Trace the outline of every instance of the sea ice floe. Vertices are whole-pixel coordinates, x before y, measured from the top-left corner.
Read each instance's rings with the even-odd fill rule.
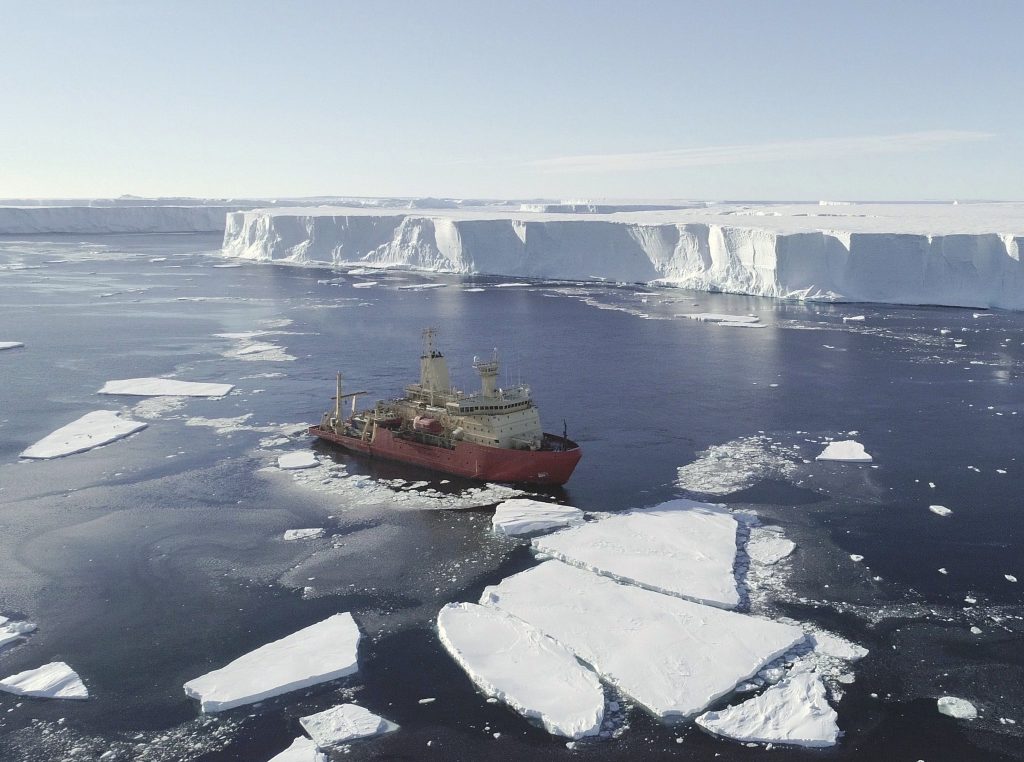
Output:
[[[736,315],[716,313],[682,313],[675,316],[703,322],[707,322],[730,327],[762,328],[767,326],[760,323],[760,319],[756,316],[744,315]]]
[[[786,480],[797,468],[796,458],[774,443],[768,437],[759,435],[732,440],[720,445],[715,445],[700,453],[695,461],[679,468],[677,474],[677,484],[682,488],[692,492],[723,496],[749,488],[767,479]]]
[[[734,574],[737,522],[725,507],[683,499],[678,499],[652,507],[614,515],[533,540],[533,546],[540,552],[570,564],[653,590],[724,608],[735,608],[740,600]]]
[[[300,718],[300,724],[313,740],[317,747],[325,749],[350,741],[369,737],[396,730],[398,726],[358,705],[349,703],[338,705],[318,713]]]
[[[808,636],[814,652],[829,657],[846,661],[856,661],[865,657],[869,653],[868,649],[850,641],[828,632],[820,630],[814,630]]]
[[[958,719],[975,719],[978,713],[976,707],[970,702],[961,698],[950,696],[942,696],[937,701],[937,708],[940,713]]]
[[[824,684],[816,673],[806,668],[794,668],[790,675],[761,694],[742,703],[719,711],[706,712],[694,720],[703,729],[715,735],[726,737],[742,742],[785,744],[809,747],[826,747],[835,745],[839,735],[836,713],[828,703]]]
[[[0,341],[0,350],[5,350],[17,348],[24,347],[24,343],[15,341]]]
[[[845,440],[829,442],[823,452],[817,456],[815,460],[864,463],[871,462],[872,458],[866,451],[862,444],[854,440]]]
[[[83,700],[88,698],[88,691],[76,672],[63,662],[53,662],[40,667],[22,672],[0,680],[0,690],[17,695],[32,697]]]
[[[604,694],[598,678],[564,646],[525,622],[495,608],[467,603],[456,603],[442,607],[437,620],[438,630],[442,644],[485,696],[498,698],[525,717],[538,720],[549,733],[575,739],[600,733],[604,713]]]
[[[483,590],[481,604],[494,606],[531,624],[570,649],[577,657],[660,718],[693,716],[806,637],[798,627],[731,612],[628,585],[553,560],[519,573]]]
[[[156,378],[139,378],[107,381],[98,393],[112,395],[151,396],[221,397],[229,393],[234,387],[230,384],[180,381],[176,379]]]
[[[938,505],[929,505],[929,510],[933,513],[939,516],[946,517],[950,516],[954,512],[949,508],[944,506]]]
[[[234,660],[226,666],[184,683],[184,690],[187,695],[200,701],[203,712],[217,712],[252,703],[295,690],[350,675],[357,671],[357,650],[360,633],[350,613],[340,613],[265,645]]]
[[[91,412],[51,433],[22,452],[19,457],[30,459],[50,459],[87,451],[126,437],[147,427],[146,423],[121,417],[117,411],[101,410]]]
[[[325,528],[304,528],[302,529],[294,529],[286,530],[283,535],[283,540],[288,541],[311,539],[316,539],[322,537],[325,533]]]
[[[319,462],[314,452],[306,450],[283,454],[278,457],[278,467],[285,470],[302,469],[311,468],[317,466]]]
[[[776,563],[789,555],[795,550],[796,546],[792,541],[786,538],[779,532],[760,527],[753,527],[751,531],[750,537],[746,545],[746,551],[752,562],[768,566]]]
[[[491,523],[494,533],[509,536],[526,535],[581,523],[584,519],[583,511],[573,507],[523,498],[504,501],[497,506]]]
[[[303,736],[300,736],[294,740],[288,748],[273,757],[267,762],[328,762],[327,756],[319,751],[315,742]]]

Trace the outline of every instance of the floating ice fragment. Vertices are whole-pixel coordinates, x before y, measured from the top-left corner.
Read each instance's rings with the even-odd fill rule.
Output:
[[[872,462],[871,456],[867,454],[862,444],[854,440],[832,441],[826,447],[824,451],[816,457],[816,460],[823,461],[858,462]]]
[[[857,316],[850,316],[842,318],[843,322],[860,322],[866,319],[866,315],[859,315]]]
[[[860,562],[864,560],[864,556],[859,554],[850,554],[850,559],[855,562]]]
[[[0,341],[0,351],[5,350],[24,347],[24,343],[15,341]]]
[[[292,529],[284,531],[283,540],[288,541],[310,539],[316,539],[322,537],[325,533],[325,528],[305,528],[301,529]]]
[[[604,711],[604,693],[596,675],[580,663],[567,648],[530,625],[495,608],[467,603],[445,605],[439,613],[437,623],[441,641],[452,657],[486,696],[498,698],[525,717],[539,720],[549,733],[576,739],[600,732]]]
[[[234,387],[230,384],[191,382],[172,379],[146,377],[107,381],[98,393],[112,395],[149,396],[221,397],[229,393]]]
[[[1018,581],[1017,577],[1011,574],[1004,574],[1004,578],[1008,581],[1014,583],[1018,582]]]
[[[929,510],[933,513],[939,516],[946,517],[950,516],[954,512],[947,507],[940,505],[930,505]]]
[[[525,535],[581,523],[584,518],[583,512],[576,508],[523,498],[507,500],[497,506],[491,523],[494,533],[509,536]]]
[[[315,743],[302,735],[294,740],[292,744],[286,749],[273,757],[267,762],[327,762],[327,756],[319,751]]]
[[[941,714],[960,719],[975,719],[977,716],[977,711],[974,705],[970,702],[964,699],[950,696],[943,696],[937,700],[937,709]]]
[[[943,575],[948,575],[948,570],[943,567],[938,569],[938,572]]]
[[[972,626],[970,629],[970,632],[975,635],[978,635],[983,633],[982,629],[976,626]]]
[[[324,711],[300,718],[299,722],[319,748],[325,749],[346,742],[394,731],[398,726],[360,706],[351,703],[338,705]]]
[[[730,327],[738,327],[761,328],[767,327],[760,323],[760,319],[756,316],[744,315],[736,315],[717,313],[682,313],[675,316],[703,322],[707,322]]]
[[[866,648],[826,631],[816,630],[809,634],[809,639],[816,653],[846,661],[856,661],[866,656],[870,652]]]
[[[311,451],[303,450],[284,454],[278,457],[278,467],[284,470],[306,469],[318,466],[319,462],[315,454]]]
[[[40,667],[22,672],[0,680],[0,690],[17,695],[45,698],[70,699],[83,700],[88,698],[88,691],[76,672],[63,662],[53,662]]]
[[[110,443],[128,436],[147,427],[146,423],[121,417],[117,411],[100,410],[88,413],[45,437],[22,452],[19,457],[30,459],[50,459],[87,451]]]
[[[752,561],[765,565],[771,565],[776,563],[791,554],[796,548],[795,543],[776,532],[756,528],[751,531],[751,535],[746,547],[747,554]]]
[[[350,613],[340,613],[247,653],[223,667],[185,683],[184,688],[187,695],[200,700],[203,712],[217,712],[252,703],[295,690],[349,675],[357,671],[357,649],[360,633]]]

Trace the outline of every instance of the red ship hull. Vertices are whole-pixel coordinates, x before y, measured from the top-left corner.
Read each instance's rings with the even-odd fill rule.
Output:
[[[429,444],[395,436],[393,431],[383,427],[378,427],[371,441],[364,441],[356,437],[341,435],[318,426],[310,426],[309,433],[354,452],[374,457],[411,464],[471,479],[493,482],[524,483],[543,485],[561,485],[568,481],[581,457],[581,451],[576,442],[549,434],[544,435],[545,441],[554,443],[561,449],[518,450],[489,447],[463,441],[456,442],[452,448]]]

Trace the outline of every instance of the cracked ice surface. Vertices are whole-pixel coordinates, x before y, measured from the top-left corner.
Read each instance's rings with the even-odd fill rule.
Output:
[[[660,718],[687,717],[696,714],[806,637],[798,627],[730,612],[613,581],[558,561],[548,561],[484,589],[480,603],[493,606],[528,622],[567,647],[602,676]]]
[[[737,521],[724,507],[685,499],[678,499],[648,508],[612,515],[605,519],[532,540],[538,551],[575,566],[653,590],[724,608],[735,608],[740,600],[734,575]]]
[[[467,603],[447,604],[438,615],[437,624],[441,642],[474,683],[486,696],[498,698],[525,717],[539,720],[549,733],[576,739],[597,734],[600,730],[604,712],[604,694],[597,676],[578,661],[571,651],[531,625],[494,608]]]

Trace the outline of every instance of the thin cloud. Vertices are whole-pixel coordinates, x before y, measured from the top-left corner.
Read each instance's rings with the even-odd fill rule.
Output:
[[[983,141],[993,138],[995,134],[975,131],[934,130],[888,135],[836,138],[824,138],[741,145],[699,147],[647,152],[569,156],[542,159],[529,162],[528,166],[551,172],[605,172],[687,167],[695,167],[838,158],[864,155],[917,152],[937,149],[945,146]]]

